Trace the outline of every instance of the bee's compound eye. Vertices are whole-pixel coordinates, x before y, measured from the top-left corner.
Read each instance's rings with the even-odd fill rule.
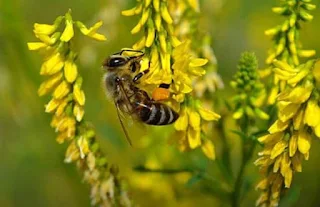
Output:
[[[108,66],[111,67],[116,67],[120,66],[125,65],[127,61],[126,60],[125,58],[121,57],[113,57],[115,58],[111,58],[108,63]]]

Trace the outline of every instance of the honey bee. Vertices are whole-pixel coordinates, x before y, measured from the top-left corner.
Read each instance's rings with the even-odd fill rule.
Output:
[[[134,119],[149,125],[167,125],[171,124],[177,120],[179,116],[177,112],[165,104],[150,98],[146,91],[139,88],[137,85],[142,76],[149,72],[149,68],[138,73],[141,67],[140,62],[144,54],[142,51],[132,50],[123,50],[110,56],[103,62],[103,67],[106,72],[104,78],[104,84],[108,95],[114,102],[119,120],[128,141],[130,145],[132,145],[122,120],[122,113],[126,114],[134,118]],[[133,52],[139,55],[127,56],[122,54],[125,52]]]

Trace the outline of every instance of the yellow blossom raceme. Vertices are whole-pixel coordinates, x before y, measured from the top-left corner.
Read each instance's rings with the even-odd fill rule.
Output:
[[[302,45],[299,40],[300,32],[300,22],[305,21],[311,21],[313,17],[308,11],[315,9],[315,5],[311,4],[310,1],[297,0],[297,1],[286,0],[282,2],[282,5],[278,7],[275,7],[271,10],[275,13],[286,17],[286,20],[282,24],[267,30],[265,32],[266,35],[272,37],[274,43],[274,47],[269,51],[269,55],[266,60],[267,65],[271,65],[275,59],[282,60],[286,64],[292,66],[297,66],[300,62],[299,58],[311,57],[315,55],[315,50],[306,50],[302,49]],[[279,74],[280,71],[276,68],[274,70],[275,74],[278,71],[277,77],[272,75],[273,81],[273,86],[269,93],[268,104],[275,104],[277,94],[284,90],[285,83],[293,84],[289,82],[286,82],[283,76],[288,76],[284,75],[292,71],[282,71],[283,75]],[[294,73],[299,73],[300,71],[294,71]],[[290,74],[294,77],[293,73]],[[266,70],[270,70],[270,66],[269,68]]]
[[[88,123],[83,120],[84,114],[85,95],[83,90],[81,89],[83,81],[75,61],[77,56],[73,48],[74,24],[71,15],[71,10],[64,16],[58,17],[55,21],[53,25],[41,24],[34,24],[34,31],[35,35],[41,42],[28,43],[29,50],[40,50],[44,56],[44,61],[40,70],[40,74],[48,77],[40,86],[38,90],[39,96],[51,94],[52,99],[45,105],[45,112],[54,114],[50,125],[52,126],[58,134],[56,140],[59,143],[69,142],[65,157],[65,162],[77,162],[80,169],[84,171],[85,178],[90,177],[91,192],[92,204],[102,206],[108,206],[122,202],[126,203],[130,202],[125,191],[121,186],[117,174],[113,167],[107,166],[106,159],[103,154],[99,149],[99,145],[95,138],[95,133]],[[99,22],[94,26],[88,30],[79,20],[76,25],[81,31],[85,35],[98,40],[106,40],[103,35],[96,33],[96,31],[103,23]],[[59,32],[63,18],[65,21],[65,27],[60,29],[64,32]]]
[[[174,133],[174,139],[177,139],[178,145],[183,145],[178,147],[183,151],[190,149],[194,149],[201,146],[203,153],[210,159],[215,159],[215,153],[214,146],[211,140],[205,136],[201,136],[207,132],[203,131],[201,126],[207,122],[216,121],[221,117],[219,115],[209,110],[202,107],[199,101],[188,98],[188,102],[183,105],[180,111],[180,115],[179,119],[175,122],[174,127],[179,133]]]
[[[288,87],[278,95],[278,106],[279,104],[278,118],[268,130],[269,134],[261,137],[257,140],[264,144],[264,149],[259,154],[260,158],[254,163],[259,166],[261,171],[265,176],[257,186],[262,192],[260,197],[257,202],[257,206],[271,206],[279,203],[282,193],[285,188],[290,188],[294,172],[302,172],[301,164],[303,159],[308,160],[311,146],[312,132],[319,137],[320,134],[317,134],[317,127],[320,123],[319,115],[320,111],[317,81],[313,73],[317,69],[316,64],[318,61],[313,60],[295,67],[290,66],[282,61],[275,60],[274,65],[277,69],[275,75],[281,75],[288,85],[293,87]],[[301,75],[297,75],[302,71],[307,71]],[[296,73],[293,77],[290,73]]]

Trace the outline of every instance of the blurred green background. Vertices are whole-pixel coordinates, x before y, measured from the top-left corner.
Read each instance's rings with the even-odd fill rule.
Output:
[[[214,183],[200,181],[193,184],[190,173],[169,174],[141,173],[133,171],[132,167],[142,165],[160,168],[172,168],[177,169],[194,168],[206,170],[211,178],[219,180],[219,174],[215,173],[217,162],[210,162],[198,151],[190,153],[181,153],[173,146],[167,144],[169,130],[164,134],[162,129],[146,128],[147,132],[132,127],[134,148],[130,148],[125,140],[116,115],[114,106],[106,100],[101,83],[102,72],[100,66],[105,57],[125,47],[130,47],[139,37],[130,35],[130,31],[138,19],[120,16],[120,11],[134,6],[134,1],[118,0],[94,0],[90,1],[78,0],[58,0],[54,1],[44,0],[0,0],[0,207],[25,206],[90,206],[89,187],[81,182],[81,175],[72,164],[63,163],[66,144],[56,144],[54,131],[49,125],[51,114],[44,114],[44,105],[49,99],[37,97],[37,88],[43,79],[38,74],[41,63],[41,56],[27,50],[27,41],[37,41],[32,33],[33,23],[52,23],[56,16],[63,14],[71,7],[74,19],[90,25],[100,19],[105,22],[100,32],[107,36],[108,42],[99,43],[84,37],[78,38],[76,44],[80,52],[79,57],[80,72],[84,78],[84,89],[87,98],[85,118],[93,123],[97,131],[100,142],[110,161],[119,165],[122,175],[129,180],[132,197],[139,206],[229,206],[213,193]],[[201,0],[201,29],[209,31],[213,38],[213,47],[217,57],[219,72],[225,81],[226,87],[223,92],[218,92],[216,96],[227,97],[233,95],[228,83],[235,71],[237,62],[241,52],[247,50],[256,52],[260,62],[260,67],[263,68],[267,49],[273,45],[263,31],[282,22],[281,18],[271,12],[271,7],[277,5],[277,0],[256,1],[250,0]],[[311,150],[310,160],[303,163],[303,172],[295,175],[294,182],[288,197],[283,200],[281,206],[320,206],[320,178],[320,142],[314,139]],[[305,49],[315,49],[320,54],[320,8],[313,11],[314,21],[302,25],[301,39]],[[249,191],[243,202],[243,206],[253,206],[258,194],[251,185]],[[247,170],[247,179],[254,183],[259,177],[253,163]],[[233,168],[236,170],[241,159],[237,155],[237,140],[235,140],[232,155]],[[150,139],[147,135],[150,130],[154,136]],[[320,0],[315,0],[315,4],[320,7]]]

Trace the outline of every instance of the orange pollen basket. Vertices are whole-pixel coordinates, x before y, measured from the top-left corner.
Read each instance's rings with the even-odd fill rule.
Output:
[[[169,89],[161,88],[157,88],[153,91],[152,96],[153,100],[158,101],[167,100],[169,98],[170,94]]]

